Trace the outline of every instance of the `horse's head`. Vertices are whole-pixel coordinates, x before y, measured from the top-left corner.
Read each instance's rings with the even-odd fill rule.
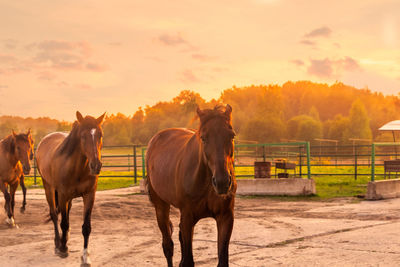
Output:
[[[232,186],[234,175],[233,161],[234,145],[233,141],[235,134],[232,127],[231,118],[232,109],[230,105],[226,105],[224,112],[221,106],[217,106],[213,109],[209,109],[201,110],[197,107],[197,113],[200,119],[200,127],[198,133],[201,143],[204,161],[205,161],[212,174],[212,184],[215,190],[219,194],[227,194]]]
[[[79,125],[79,130],[80,146],[83,153],[87,158],[88,160],[90,172],[93,175],[99,175],[102,165],[101,160],[101,156],[102,140],[103,132],[101,127],[105,114],[105,113],[96,119],[96,118],[89,116],[83,117],[81,113],[78,111],[76,112],[77,122]]]
[[[29,174],[31,168],[30,165],[29,159],[33,159],[33,150],[34,144],[30,129],[29,129],[27,133],[16,134],[13,130],[12,133],[12,138],[14,139],[15,145],[15,154],[17,159],[21,162],[23,167],[23,171],[25,175]]]

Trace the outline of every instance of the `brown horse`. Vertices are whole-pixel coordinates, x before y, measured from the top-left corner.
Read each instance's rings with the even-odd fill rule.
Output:
[[[82,226],[82,233],[84,237],[84,247],[81,266],[90,266],[90,262],[88,250],[88,242],[91,229],[91,214],[94,203],[98,177],[102,166],[101,160],[102,134],[103,136],[101,125],[105,114],[96,119],[90,116],[83,117],[79,111],[76,112],[77,121],[74,122],[71,132],[67,134],[59,132],[52,133],[44,137],[39,144],[37,148],[36,157],[38,169],[41,175],[50,212],[50,218],[53,222],[55,231],[55,252],[61,257],[68,257],[68,251],[67,243],[69,234],[69,214],[73,198],[82,197],[84,206],[84,222]],[[62,234],[61,239],[58,228],[58,212],[62,215],[61,224]]]
[[[6,223],[13,227],[17,227],[14,218],[15,193],[21,178],[23,179],[23,174],[29,174],[31,168],[29,160],[33,158],[33,141],[30,130],[26,133],[17,134],[13,131],[11,135],[8,136],[0,141],[0,188],[4,195],[5,201],[5,208],[7,215]],[[25,211],[26,197],[26,189],[24,185],[24,198],[23,207],[20,211]],[[10,191],[8,193],[8,186],[10,187]]]
[[[164,254],[167,260],[168,266],[172,266],[173,249],[172,232],[172,224],[169,218],[170,204],[181,210],[179,238],[182,252],[180,266],[194,266],[192,250],[192,242],[194,226],[201,218],[212,217],[217,221],[218,239],[218,266],[228,266],[228,248],[233,226],[234,216],[234,202],[237,185],[234,174],[233,161],[234,144],[233,139],[235,135],[231,123],[231,115],[232,109],[228,104],[223,112],[222,106],[217,106],[213,109],[197,110],[200,121],[199,130],[195,132],[187,129],[172,128],[164,130],[158,133],[150,140],[146,156],[146,164],[148,175],[148,186],[150,199],[154,205],[158,224],[162,234],[162,243]]]

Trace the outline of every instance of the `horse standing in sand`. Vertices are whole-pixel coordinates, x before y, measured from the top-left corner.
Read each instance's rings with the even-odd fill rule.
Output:
[[[237,185],[234,174],[233,160],[234,146],[233,141],[235,134],[232,128],[231,121],[232,109],[228,104],[224,111],[222,106],[217,106],[213,109],[197,110],[200,121],[199,130],[195,132],[187,129],[172,128],[164,130],[158,133],[150,140],[146,156],[146,164],[148,175],[148,186],[150,199],[154,205],[158,224],[162,234],[162,246],[168,265],[172,267],[173,243],[171,237],[173,229],[169,216],[171,205],[181,210],[179,237],[182,255],[180,266],[194,266],[192,247],[193,232],[195,224],[201,219],[207,217],[212,217],[217,221],[218,239],[218,266],[229,266],[228,249],[234,221],[234,202]]]
[[[50,219],[53,221],[55,233],[55,252],[61,257],[68,257],[68,251],[67,243],[69,235],[69,215],[73,198],[82,197],[84,206],[84,222],[82,226],[82,233],[84,237],[84,247],[81,266],[90,266],[90,262],[88,250],[88,242],[91,229],[91,214],[94,203],[97,186],[98,176],[102,166],[101,159],[102,137],[103,134],[101,126],[105,114],[96,119],[90,116],[83,117],[79,111],[76,112],[77,121],[74,122],[71,132],[67,134],[59,132],[52,133],[44,137],[39,144],[37,148],[36,157],[38,169],[41,175],[50,211]],[[60,237],[58,226],[58,213],[61,213],[61,222],[62,236]]]
[[[33,141],[30,130],[26,133],[17,134],[13,131],[11,135],[8,136],[0,141],[0,188],[4,195],[5,201],[5,208],[7,215],[6,223],[13,227],[17,227],[14,218],[15,193],[19,183],[23,184],[24,174],[29,174],[31,168],[29,160],[33,158]],[[25,211],[26,197],[26,188],[23,186],[24,199],[22,209],[21,207],[21,212]],[[8,193],[8,185],[10,189]]]

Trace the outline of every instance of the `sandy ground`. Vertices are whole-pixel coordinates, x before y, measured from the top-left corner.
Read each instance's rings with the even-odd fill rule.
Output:
[[[236,198],[236,219],[230,247],[230,266],[395,266],[400,266],[400,199],[371,202],[363,201],[355,204],[353,199],[341,199],[330,202],[287,202],[264,198]],[[161,245],[161,236],[156,223],[154,211],[146,195],[137,194],[138,188],[123,189],[98,192],[92,219],[92,232],[89,245],[93,266],[166,266]],[[48,211],[43,189],[28,190],[28,204],[25,214],[20,213],[21,198],[20,191],[17,200],[16,221],[20,229],[11,229],[4,223],[5,217],[4,210],[0,208],[0,266],[79,266],[83,243],[81,232],[82,218],[82,201],[78,199],[74,200],[70,218],[71,232],[69,243],[70,254],[68,258],[62,259],[54,254],[53,231],[52,223],[44,224]],[[216,223],[211,219],[204,219],[196,225],[193,244],[196,266],[217,266]],[[175,247],[174,265],[178,266],[180,257],[180,248],[178,238],[178,211],[174,209],[171,216],[175,229],[173,236]],[[5,202],[1,198],[0,207]]]

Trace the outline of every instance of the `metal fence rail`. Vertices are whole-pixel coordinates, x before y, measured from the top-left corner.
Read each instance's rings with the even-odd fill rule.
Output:
[[[259,161],[267,161],[274,162],[282,159],[296,164],[296,172],[300,177],[323,176],[335,176],[354,177],[355,180],[359,176],[371,176],[372,181],[376,177],[383,177],[383,164],[385,160],[388,160],[400,158],[400,148],[396,148],[400,143],[376,143],[369,145],[349,145],[339,146],[335,145],[317,146],[310,146],[310,142],[292,142],[288,143],[243,144],[236,144],[234,153],[236,177],[254,177],[254,162]],[[141,179],[146,178],[145,161],[146,146],[140,145],[127,145],[125,146],[104,146],[102,152],[102,158],[103,166],[99,178],[132,178],[135,184]],[[37,184],[38,173],[35,158],[33,162],[33,174],[26,177],[34,177],[34,184]],[[271,170],[275,170],[273,164]]]
[[[127,178],[131,177],[136,185],[138,180],[141,176],[142,168],[142,150],[143,145],[126,145],[124,146],[104,146],[102,150],[102,160],[103,164],[101,172],[98,178]],[[33,175],[29,175],[25,176],[34,178],[34,184],[37,185],[37,180],[40,176],[36,164],[36,152],[32,163]]]

